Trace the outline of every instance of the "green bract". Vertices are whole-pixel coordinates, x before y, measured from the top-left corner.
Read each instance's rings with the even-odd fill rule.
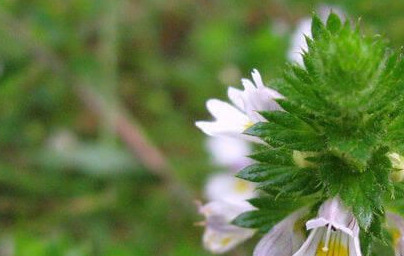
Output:
[[[385,207],[394,207],[393,200],[401,200],[404,191],[400,183],[394,184],[389,177],[394,170],[386,153],[393,152],[404,154],[404,116],[403,112],[404,72],[404,63],[401,54],[388,48],[380,36],[368,37],[360,34],[358,27],[352,28],[349,22],[342,22],[337,15],[331,13],[325,25],[317,16],[312,17],[312,39],[307,37],[308,51],[303,53],[304,67],[293,64],[288,65],[282,78],[272,84],[285,98],[277,101],[285,111],[267,112],[260,113],[269,122],[260,122],[248,129],[245,133],[261,138],[268,145],[260,147],[257,153],[251,156],[257,163],[246,168],[239,173],[238,177],[258,183],[258,187],[266,193],[265,197],[251,201],[259,210],[239,216],[234,222],[240,226],[258,228],[266,232],[271,226],[267,224],[274,222],[304,204],[310,204],[314,208],[327,198],[331,198],[339,195],[345,205],[351,207],[361,228],[363,255],[370,255],[372,242],[377,241],[387,242],[383,231]],[[267,199],[273,209],[282,208],[282,212],[269,210],[267,204],[262,204]]]

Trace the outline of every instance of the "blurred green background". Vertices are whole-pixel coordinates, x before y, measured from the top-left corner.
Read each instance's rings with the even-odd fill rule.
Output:
[[[342,1],[278,0],[271,1],[157,0],[1,0],[0,6],[0,255],[55,256],[106,255],[122,256],[129,255],[210,255],[201,246],[202,228],[192,225],[203,218],[197,214],[193,199],[203,199],[203,186],[209,174],[219,169],[210,163],[204,145],[205,137],[193,124],[195,120],[211,119],[203,104],[210,97],[225,98],[227,85],[240,86],[240,77],[248,77],[252,68],[258,68],[266,81],[279,75],[285,63],[292,33],[301,18],[307,17],[322,4],[330,4],[338,6],[354,19],[361,17],[361,25],[366,33],[385,35],[396,48],[404,44],[404,1],[391,0],[385,1],[346,0]],[[254,241],[228,255],[250,255]]]

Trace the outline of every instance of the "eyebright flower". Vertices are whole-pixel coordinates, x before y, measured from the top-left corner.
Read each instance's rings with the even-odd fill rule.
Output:
[[[293,35],[292,36],[291,44],[290,48],[288,52],[288,58],[290,61],[298,63],[299,65],[303,65],[302,53],[303,51],[307,51],[307,44],[305,39],[305,35],[309,37],[311,37],[311,19],[309,18],[305,18],[299,22]]]
[[[323,203],[319,210],[318,218],[310,220],[306,223],[307,230],[312,230],[308,238],[302,246],[293,256],[348,256],[361,256],[361,253],[359,241],[359,227],[355,218],[351,212],[344,207],[338,196]]]
[[[231,221],[240,214],[255,209],[246,200],[250,199],[256,196],[255,187],[253,183],[234,177],[235,172],[251,164],[252,160],[246,157],[252,152],[249,143],[243,140],[226,137],[212,137],[208,139],[208,148],[216,164],[220,165],[228,171],[211,176],[205,187],[205,191],[206,197],[210,202],[199,208],[200,213],[204,215],[207,220],[203,223],[206,227],[203,237],[203,241],[205,248],[214,253],[223,253],[232,249],[240,243],[251,237],[256,232],[252,229],[241,228],[231,224]]]
[[[251,154],[251,147],[249,143],[244,140],[225,137],[208,137],[207,143],[207,147],[208,151],[212,157],[213,163],[225,168],[232,172],[237,172],[241,169],[249,165],[252,161],[247,156]]]
[[[395,252],[395,255],[398,256],[404,255],[404,219],[400,216],[396,214],[387,211],[386,216],[390,231],[392,232],[393,244]]]
[[[303,230],[304,226],[304,222],[302,222],[302,219],[307,212],[307,209],[302,209],[293,213],[287,217],[271,229],[269,233],[264,236],[256,246],[254,251],[253,256],[291,256],[300,248],[304,241],[305,237]]]
[[[205,133],[211,136],[228,136],[238,138],[243,138],[255,142],[260,142],[262,141],[254,137],[242,134],[247,128],[260,121],[264,121],[264,118],[257,112],[267,110],[265,111],[281,110],[280,106],[276,103],[275,99],[283,98],[278,92],[267,87],[263,84],[262,79],[258,71],[254,69],[252,73],[253,81],[246,79],[242,79],[244,91],[230,87],[228,90],[228,96],[232,104],[215,99],[208,100],[206,104],[208,110],[216,120],[214,121],[199,121],[195,123],[197,127],[201,129]]]
[[[212,176],[208,181],[205,188],[205,192],[206,196],[209,201],[214,201],[219,200],[229,202],[233,204],[245,203],[245,200],[251,199],[257,195],[255,191],[255,184],[235,177],[231,174],[217,174]]]
[[[312,24],[311,18],[308,17],[303,19],[298,23],[294,33],[293,33],[288,54],[288,58],[291,62],[295,62],[301,66],[303,66],[303,60],[302,56],[303,52],[308,50],[307,42],[306,41],[305,36],[312,38],[311,29],[311,22]],[[325,21],[331,11],[337,14],[341,17],[344,17],[344,12],[340,8],[333,6],[323,5],[318,8],[318,13],[322,20]]]
[[[227,252],[254,235],[255,231],[252,229],[242,228],[231,224],[231,221],[243,212],[249,211],[255,209],[245,201],[235,204],[223,201],[213,201],[205,205],[199,207],[199,212],[205,216],[206,220],[203,224],[205,225],[205,231],[203,237],[203,244],[206,249],[213,253],[219,254]]]

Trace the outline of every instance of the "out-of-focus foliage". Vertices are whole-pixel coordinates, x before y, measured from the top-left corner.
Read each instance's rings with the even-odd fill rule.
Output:
[[[204,150],[204,135],[194,127],[193,121],[207,118],[204,101],[213,96],[223,98],[228,85],[238,86],[240,77],[247,76],[252,68],[260,69],[265,81],[278,76],[285,62],[290,36],[300,18],[307,17],[321,4],[336,4],[352,17],[362,17],[364,29],[384,34],[398,47],[404,43],[403,17],[404,3],[400,1],[337,1],[329,2],[292,0],[286,1],[232,1],[94,0],[6,0],[0,2],[0,223],[0,250],[8,255],[197,255],[207,255],[200,243],[202,230],[192,224],[200,219],[191,201],[186,201],[170,192],[172,179],[186,189],[182,193],[201,199],[205,177],[214,170]],[[125,113],[131,123],[140,125],[143,134],[163,152],[173,171],[169,180],[151,171],[140,158],[135,156],[120,135],[114,132],[111,116],[117,108]],[[91,100],[82,91],[89,90],[100,96],[107,106],[97,113]]]

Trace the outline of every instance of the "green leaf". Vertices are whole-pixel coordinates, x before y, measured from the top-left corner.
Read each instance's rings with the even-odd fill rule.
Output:
[[[378,216],[382,215],[384,211],[382,197],[388,189],[389,185],[386,181],[388,181],[388,166],[380,163],[380,157],[385,154],[380,154],[383,150],[377,152],[370,162],[378,173],[376,176],[374,172],[368,170],[362,173],[352,171],[351,167],[344,162],[333,156],[323,156],[320,166],[320,178],[324,183],[329,197],[333,197],[339,195],[345,204],[349,207],[351,207],[354,214],[358,221],[359,225],[363,231],[368,232],[371,226],[372,232],[379,232],[377,220]],[[372,234],[375,236],[380,236],[380,234]]]
[[[322,138],[307,124],[286,112],[277,111],[279,112],[260,112],[269,122],[265,122],[257,123],[245,131],[246,134],[261,137],[271,145],[275,147],[283,147],[294,150],[307,151],[314,151],[321,150],[324,146]]]
[[[326,26],[328,30],[332,33],[336,33],[341,29],[342,25],[341,21],[337,14],[336,14],[332,12],[329,16],[327,20]]]
[[[262,182],[258,185],[259,189],[263,190],[269,194],[275,197],[292,198],[297,196],[308,195],[314,194],[322,188],[315,171],[311,169],[307,168],[301,169],[295,168],[297,169],[290,169],[286,172],[280,173],[276,176],[270,177],[272,178]]]
[[[304,202],[302,200],[280,199],[270,196],[261,196],[263,197],[255,198],[248,200],[250,204],[257,208],[262,209],[277,211],[279,210],[282,211],[287,211],[289,212],[301,207],[305,206],[308,202],[306,199]]]
[[[273,165],[293,166],[294,165],[293,156],[293,151],[285,148],[267,148],[264,150],[262,150],[251,155],[249,157],[257,161],[267,163]]]
[[[315,15],[312,17],[312,21],[311,30],[313,38],[316,40],[320,39],[320,38],[328,36],[328,32],[325,27],[319,16]]]
[[[346,136],[342,134],[335,137],[333,136],[328,139],[328,145],[331,152],[359,170],[360,171],[364,171],[366,168],[368,162],[371,158],[374,150],[378,142],[374,139],[369,137],[357,137],[361,135],[355,135],[348,137],[344,137]]]
[[[269,231],[271,227],[275,225],[280,221],[281,221],[284,215],[279,212],[276,212],[268,210],[255,210],[257,211],[252,211],[244,213],[243,213],[236,218],[231,223],[240,227],[255,229],[258,229],[260,233],[261,232],[264,233]]]
[[[265,181],[270,179],[272,180],[277,178],[275,177],[278,177],[290,172],[295,171],[299,168],[295,166],[276,166],[265,164],[254,164],[245,168],[239,172],[236,176],[237,177],[250,181],[254,182],[258,182]]]
[[[272,197],[265,196],[265,197],[250,199],[249,202],[258,209],[256,210],[243,213],[233,220],[233,224],[241,227],[257,229],[262,233],[266,233],[275,225],[282,220],[288,215],[297,210],[303,206],[307,206],[314,201],[310,198],[305,198],[304,202],[302,201],[290,200],[282,200],[276,199]]]

